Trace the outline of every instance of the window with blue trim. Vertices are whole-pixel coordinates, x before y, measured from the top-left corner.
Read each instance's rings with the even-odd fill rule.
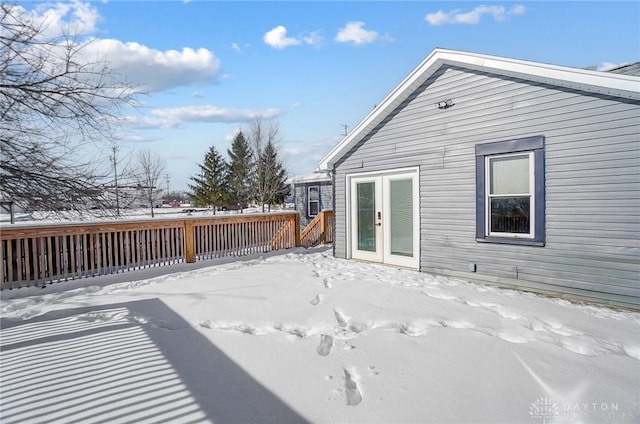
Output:
[[[545,180],[544,157],[544,136],[530,137],[476,145],[476,241],[486,242],[543,246],[545,237]]]
[[[308,204],[307,213],[308,217],[314,217],[319,214],[320,204],[320,191],[319,186],[308,186]]]

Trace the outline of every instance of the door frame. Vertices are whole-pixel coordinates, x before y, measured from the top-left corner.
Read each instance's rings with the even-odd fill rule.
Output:
[[[347,258],[364,260],[415,269],[419,269],[420,255],[420,190],[419,186],[420,176],[418,167],[408,167],[376,171],[346,174],[346,248]],[[395,178],[401,178],[405,175],[414,178],[413,195],[414,220],[413,231],[413,249],[415,253],[413,257],[404,257],[389,255],[389,249],[390,230],[389,197],[388,182]],[[369,255],[359,251],[357,259],[353,257],[354,249],[355,232],[356,212],[353,206],[353,188],[356,181],[379,181],[376,187],[381,204],[377,206],[377,210],[382,212],[382,230],[377,233],[381,237],[379,252]]]

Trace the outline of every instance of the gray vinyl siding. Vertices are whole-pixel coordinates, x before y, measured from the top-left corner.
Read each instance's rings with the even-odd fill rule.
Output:
[[[304,229],[314,218],[308,216],[308,187],[313,186],[320,186],[320,201],[319,210],[331,210],[333,206],[333,191],[331,182],[322,182],[294,184],[294,194],[295,210],[300,211],[300,219],[301,229]]]
[[[640,305],[640,135],[640,103],[451,67],[440,69],[371,133],[339,160],[335,170],[335,256],[347,257],[346,234],[346,174],[418,166],[420,174],[420,270],[454,275],[508,285],[526,287],[545,292],[562,293],[626,305]],[[545,136],[546,235],[544,247],[519,246],[475,242],[475,144],[537,136]],[[456,104],[449,110],[438,110],[435,103],[450,98]],[[476,264],[477,272],[468,273],[470,263]]]

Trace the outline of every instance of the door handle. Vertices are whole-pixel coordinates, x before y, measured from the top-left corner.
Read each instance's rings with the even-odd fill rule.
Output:
[[[379,210],[377,213],[377,218],[378,222],[374,225],[379,226],[381,226],[382,225],[380,221],[381,221],[381,213]]]

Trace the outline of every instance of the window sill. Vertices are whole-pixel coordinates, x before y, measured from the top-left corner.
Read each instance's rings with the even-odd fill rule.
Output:
[[[476,242],[483,243],[503,244],[516,245],[529,246],[544,247],[546,242],[532,239],[519,238],[499,237],[486,237],[484,238],[476,238]]]

